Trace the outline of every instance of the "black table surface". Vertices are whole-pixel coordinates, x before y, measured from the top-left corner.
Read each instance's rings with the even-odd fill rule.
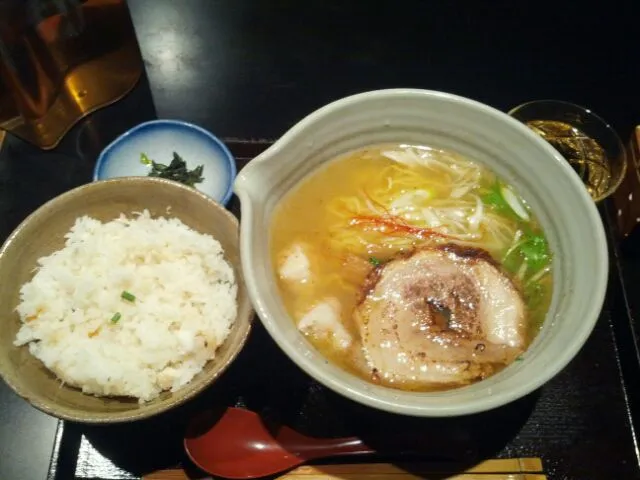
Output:
[[[242,163],[266,145],[258,140],[277,138],[299,119],[321,105],[346,95],[376,88],[413,87],[442,90],[470,97],[504,110],[530,99],[558,98],[589,106],[611,122],[625,140],[640,119],[640,63],[634,58],[640,2],[622,1],[591,6],[588,2],[471,2],[423,0],[373,3],[368,1],[296,0],[128,0],[147,72],[135,91],[120,102],[89,117],[68,134],[56,151],[43,153],[9,136],[0,152],[0,241],[29,213],[54,196],[89,180],[99,150],[124,130],[149,118],[177,118],[195,122],[227,140]],[[276,348],[258,324],[238,361],[215,387],[184,408],[156,420],[135,425],[96,428],[58,422],[27,405],[0,382],[0,480],[60,478],[137,478],[144,473],[183,462],[179,437],[189,414],[213,403],[244,404],[310,433],[332,435],[349,434],[374,435],[378,430],[421,431],[438,440],[436,454],[468,462],[492,456],[540,456],[552,479],[640,479],[634,425],[640,378],[634,317],[640,303],[632,288],[640,281],[640,259],[620,254],[612,240],[612,271],[609,296],[597,327],[578,357],[550,383],[530,396],[498,410],[471,417],[441,421],[414,421],[375,412],[337,397],[306,377]]]

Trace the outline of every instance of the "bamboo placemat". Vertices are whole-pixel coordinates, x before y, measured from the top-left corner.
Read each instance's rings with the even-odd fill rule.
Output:
[[[462,473],[451,472],[451,468],[430,464],[422,464],[416,463],[406,464],[402,467],[391,464],[350,464],[311,466],[302,466],[276,478],[280,480],[415,480],[432,478],[442,480],[548,480],[543,471],[541,458],[515,458],[513,459],[491,459],[478,464]],[[196,480],[180,469],[159,471],[145,476],[141,480]]]

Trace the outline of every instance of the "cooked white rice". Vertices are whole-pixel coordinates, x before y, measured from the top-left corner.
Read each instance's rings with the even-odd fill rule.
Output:
[[[222,246],[211,236],[198,233],[175,218],[151,218],[147,210],[141,214],[104,223],[86,216],[78,219],[66,237],[65,248],[39,260],[37,272],[31,281],[22,286],[17,310],[23,323],[13,344],[18,345],[28,344],[30,352],[39,359],[65,383],[81,388],[83,392],[96,395],[136,397],[142,402],[156,398],[164,389],[175,391],[190,381],[214,355],[227,336],[237,314],[237,287],[233,270],[225,260]],[[124,291],[136,296],[133,302],[122,297]]]

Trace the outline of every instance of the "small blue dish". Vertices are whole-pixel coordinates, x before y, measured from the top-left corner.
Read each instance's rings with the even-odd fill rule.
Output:
[[[232,196],[234,180],[237,172],[234,158],[225,145],[211,133],[198,126],[186,122],[174,120],[152,120],[138,125],[120,136],[105,148],[98,157],[93,176],[94,181],[117,177],[132,176],[147,176],[151,167],[141,162],[141,154],[145,153],[150,160],[167,165],[172,161],[174,151],[181,156],[190,171],[200,165],[204,165],[203,174],[204,180],[194,186],[199,190],[225,206]]]

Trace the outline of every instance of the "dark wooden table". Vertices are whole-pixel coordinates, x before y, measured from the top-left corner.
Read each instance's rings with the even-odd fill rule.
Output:
[[[557,98],[587,105],[611,122],[625,139],[640,120],[640,62],[634,59],[640,4],[629,0],[592,6],[587,2],[476,2],[409,0],[374,4],[368,1],[296,0],[129,0],[147,74],[133,93],[117,104],[95,114],[72,131],[54,152],[42,153],[10,137],[0,152],[0,241],[25,217],[47,199],[89,180],[99,149],[132,125],[157,116],[190,120],[226,139],[243,162],[266,145],[256,140],[276,138],[303,116],[331,100],[359,91],[398,86],[438,89],[467,96],[504,110],[530,99]],[[502,409],[473,417],[441,421],[413,421],[372,412],[337,397],[306,377],[276,348],[261,327],[256,328],[249,345],[220,384],[181,411],[134,426],[99,428],[61,423],[33,409],[0,384],[0,480],[17,479],[130,478],[183,461],[179,439],[189,414],[212,403],[244,404],[315,434],[374,433],[383,429],[420,430],[442,440],[439,454],[473,459],[494,456],[542,456],[552,479],[640,479],[634,425],[640,377],[633,316],[640,306],[633,288],[640,282],[640,259],[620,257],[614,247],[610,295],[596,330],[578,357],[557,377],[535,394]]]

